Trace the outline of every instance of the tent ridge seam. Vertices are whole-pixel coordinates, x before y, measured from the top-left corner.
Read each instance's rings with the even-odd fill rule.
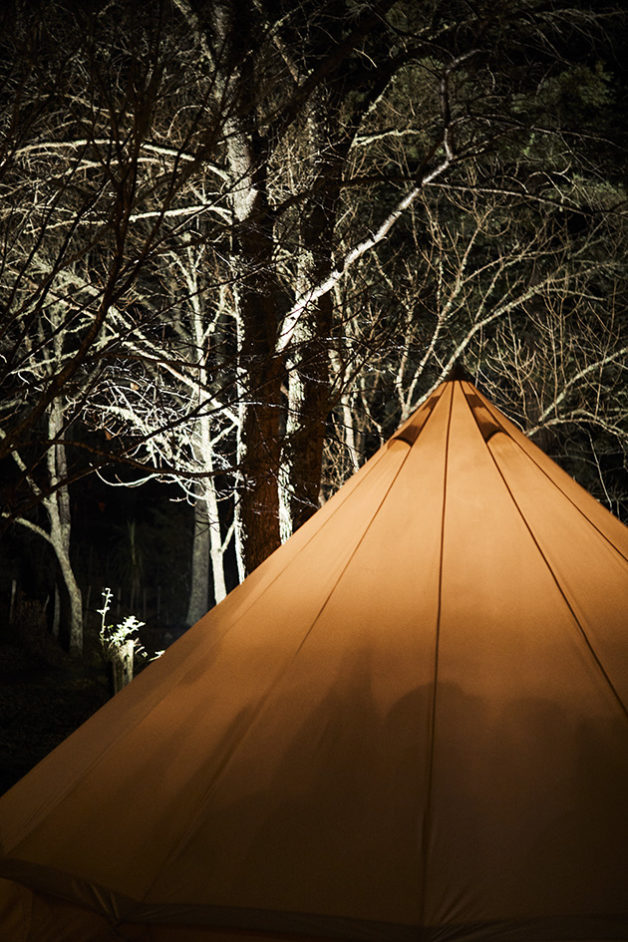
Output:
[[[511,488],[508,483],[504,474],[491,450],[487,449],[494,465],[507,491],[520,518],[528,532],[555,584],[566,606],[603,678],[611,691],[627,721],[628,719],[628,710],[595,649],[584,628],[546,554],[521,509]]]
[[[425,919],[428,861],[430,848],[433,780],[435,746],[437,691],[439,663],[440,629],[441,624],[443,577],[444,541],[450,438],[454,394],[452,386],[450,397],[445,446],[441,519],[441,532],[439,558],[438,597],[434,643],[434,662],[431,705],[429,723],[429,742],[427,760],[428,764],[427,775],[427,789],[421,845],[422,869],[420,891],[420,915],[419,924],[423,926]]]
[[[523,454],[544,476],[599,535],[617,554],[623,560],[628,564],[628,558],[623,552],[590,518],[585,512],[563,489],[547,472],[536,460],[533,455],[529,454],[520,442],[518,441],[503,428],[504,432]],[[483,396],[484,405],[496,421],[499,421],[495,414],[496,408]],[[533,445],[532,439],[526,439]],[[603,510],[607,510],[601,504]],[[522,435],[526,434],[520,430]]]
[[[533,456],[526,452],[520,443],[511,438],[522,452],[559,492],[599,535],[617,554],[624,562],[628,563],[628,558],[616,544],[605,534],[600,529],[580,507],[565,492],[556,481],[553,480],[550,476],[538,463]]]

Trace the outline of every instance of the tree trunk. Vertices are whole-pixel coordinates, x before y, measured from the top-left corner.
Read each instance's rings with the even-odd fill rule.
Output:
[[[83,648],[83,612],[81,592],[75,577],[70,558],[71,518],[69,491],[67,485],[61,484],[44,502],[50,522],[50,542],[54,550],[59,568],[64,594],[65,623],[62,627],[67,638],[68,649],[71,654],[81,656]],[[59,399],[54,399],[49,408],[48,423],[50,441],[55,442],[49,449],[47,459],[50,483],[53,487],[67,478],[67,468],[65,446],[60,439],[63,429],[63,413]]]
[[[322,458],[329,402],[329,377],[327,341],[331,324],[331,303],[326,296],[317,303],[314,310],[301,317],[293,336],[299,352],[289,359],[288,407],[280,473],[281,517],[281,537],[284,541],[319,508],[318,499],[321,480]]]
[[[279,502],[277,485],[280,459],[279,420],[280,372],[271,352],[251,354],[251,348],[261,350],[266,344],[255,338],[255,324],[243,317],[241,321],[243,337],[240,352],[240,360],[246,373],[246,389],[240,408],[240,420],[238,432],[238,491],[236,497],[236,539],[240,547],[238,555],[244,569],[240,576],[248,574],[279,546]]]
[[[210,529],[206,503],[200,496],[194,504],[194,527],[191,564],[191,581],[186,622],[188,626],[194,624],[208,611],[210,551]]]
[[[329,292],[306,306],[295,327],[288,356],[288,399],[286,433],[282,452],[280,478],[281,534],[283,541],[318,509],[323,450],[329,406],[329,344],[331,336],[333,307],[332,294]],[[332,270],[333,256],[333,240],[343,168],[349,144],[348,138],[339,139],[338,111],[325,85],[316,89],[306,106],[306,125],[310,162],[308,185],[310,194],[300,217],[296,296],[303,297],[308,290],[325,280]]]
[[[65,612],[65,621],[64,632],[67,642],[69,653],[81,657],[83,650],[83,616],[82,595],[74,574],[69,556],[69,544],[66,551],[65,545],[60,545],[53,536],[52,541],[62,578],[62,584],[65,597],[65,605],[60,609]]]
[[[228,162],[232,185],[231,203],[236,223],[234,234],[235,301],[238,330],[238,364],[240,403],[237,457],[238,465],[238,492],[236,498],[236,526],[237,556],[241,563],[241,578],[259,565],[279,544],[279,501],[277,485],[280,459],[279,421],[282,369],[276,350],[279,290],[273,256],[273,214],[269,204],[267,191],[268,145],[259,133],[254,96],[255,80],[249,48],[252,40],[250,16],[237,18],[234,4],[217,1],[213,6],[214,26],[221,63],[222,80],[216,83],[223,99],[228,100],[231,112],[225,123]]]
[[[211,453],[206,453],[204,466],[211,474],[199,489],[199,494],[194,505],[194,528],[191,567],[191,584],[186,621],[188,625],[192,625],[207,613],[210,604],[209,589],[211,576],[213,603],[217,604],[225,598],[227,594],[224,566],[224,558],[227,540],[222,539],[217,496],[214,479],[212,475],[213,465]]]
[[[224,568],[224,558],[225,546],[221,536],[218,501],[212,476],[204,484],[194,505],[194,528],[191,565],[191,581],[186,623],[192,625],[207,613],[210,603],[209,590],[211,577],[213,600],[216,605],[227,596]],[[213,469],[210,462],[209,470]]]
[[[217,604],[223,600],[227,594],[224,565],[225,550],[227,541],[223,541],[222,537],[217,494],[215,484],[215,479],[213,475],[209,480],[205,495],[205,500],[209,525],[209,553],[211,564],[212,583],[214,603]],[[213,471],[213,461],[211,466]]]
[[[131,640],[125,642],[118,647],[114,653],[111,662],[113,690],[114,695],[118,693],[121,689],[132,681],[134,674],[134,653],[135,647],[134,642]]]
[[[195,493],[191,585],[187,617],[187,622],[190,626],[206,614],[209,604],[209,588],[210,570],[213,587],[213,599],[216,604],[226,596],[226,588],[224,568],[224,547],[222,539],[219,502],[214,471],[214,444],[212,436],[211,401],[206,392],[210,385],[210,376],[207,366],[211,331],[207,322],[207,311],[203,298],[203,292],[195,268],[191,265],[186,275],[190,290],[193,313],[192,325],[194,340],[194,347],[197,352],[198,386],[195,394],[198,403],[192,450],[196,467],[207,475],[196,485]]]

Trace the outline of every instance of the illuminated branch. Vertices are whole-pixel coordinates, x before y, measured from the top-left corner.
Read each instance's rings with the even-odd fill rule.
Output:
[[[586,376],[602,369],[615,362],[625,363],[625,359],[628,355],[628,347],[624,347],[608,354],[602,358],[588,364],[573,375],[566,381],[561,391],[541,413],[537,425],[528,430],[530,435],[536,433],[543,427],[561,421],[558,417],[548,418],[552,413],[556,413],[559,407],[575,386],[576,388]],[[619,429],[613,426],[613,432],[619,434]],[[611,426],[604,426],[610,431]]]
[[[423,177],[421,183],[408,192],[396,205],[377,229],[351,249],[323,282],[310,288],[302,294],[284,317],[277,345],[277,352],[282,353],[286,350],[290,343],[300,317],[308,307],[333,289],[358,260],[386,238],[395,224],[421,193],[423,186],[444,172],[452,163],[448,157]]]

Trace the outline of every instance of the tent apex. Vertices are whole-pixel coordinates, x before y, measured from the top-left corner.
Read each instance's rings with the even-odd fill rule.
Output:
[[[462,359],[457,359],[446,378],[446,381],[465,381],[473,383],[472,379],[468,373],[463,363]]]

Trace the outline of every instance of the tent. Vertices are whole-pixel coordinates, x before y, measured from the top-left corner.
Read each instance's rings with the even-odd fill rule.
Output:
[[[262,942],[266,940],[351,940],[355,942],[440,942],[628,939],[628,541],[626,529],[525,437],[468,382],[446,381],[374,457],[305,525],[220,604],[0,799],[0,938],[12,942],[108,942],[121,939],[151,942]]]

